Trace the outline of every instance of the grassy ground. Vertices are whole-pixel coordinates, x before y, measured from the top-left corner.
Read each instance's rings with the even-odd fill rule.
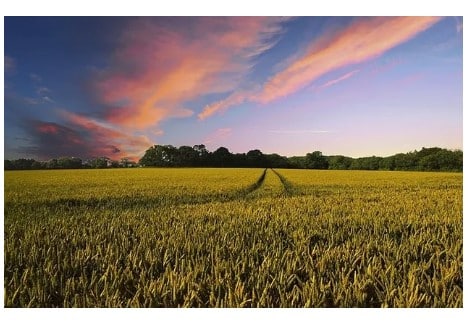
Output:
[[[5,307],[463,307],[462,174],[445,173],[233,169],[119,169],[113,170],[29,171],[5,172],[5,215],[4,219],[5,273]]]

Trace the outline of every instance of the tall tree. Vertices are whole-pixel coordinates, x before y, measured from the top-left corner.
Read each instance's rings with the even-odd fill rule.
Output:
[[[178,148],[178,161],[176,161],[176,165],[179,166],[189,167],[192,166],[198,166],[199,158],[198,152],[193,149],[192,147],[188,146],[182,146]]]
[[[322,155],[322,152],[318,151],[314,151],[314,152],[306,154],[306,167],[310,169],[328,169],[329,165],[327,157]]]
[[[263,167],[267,166],[267,161],[264,155],[260,150],[256,149],[248,151],[246,155],[249,168],[250,167]]]
[[[232,165],[232,155],[226,147],[220,147],[212,153],[212,165],[221,167],[230,166]]]

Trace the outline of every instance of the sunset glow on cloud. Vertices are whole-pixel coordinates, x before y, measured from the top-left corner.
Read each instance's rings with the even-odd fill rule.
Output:
[[[216,113],[222,113],[230,107],[236,105],[240,104],[252,98],[250,92],[242,92],[237,91],[239,92],[235,92],[225,99],[211,104],[207,105],[203,110],[197,117],[201,120],[208,118]]]
[[[372,154],[382,155],[432,146],[462,149],[462,17],[102,17],[6,17],[5,22],[5,157],[30,156],[45,159],[61,156],[132,158],[136,160],[153,144],[190,145],[205,143],[211,151],[221,146],[240,151],[256,148],[288,155],[304,154],[317,148],[328,153],[349,155]]]
[[[151,146],[152,142],[145,136],[136,136],[130,135],[122,131],[119,131],[106,126],[92,119],[72,113],[64,111],[63,113],[67,121],[68,121],[76,128],[86,131],[91,140],[90,142],[95,143],[97,147],[92,150],[96,150],[94,156],[110,156],[118,158],[133,156],[138,156],[143,151]]]
[[[358,20],[343,30],[333,35],[324,35],[312,43],[306,53],[283,70],[273,76],[264,84],[263,89],[259,94],[247,97],[242,94],[234,94],[227,99],[208,106],[199,117],[206,118],[219,111],[228,109],[230,106],[238,104],[246,100],[253,100],[263,103],[267,103],[279,98],[292,94],[328,72],[344,66],[357,63],[377,57],[393,47],[409,39],[439,21],[441,17],[399,17],[389,18],[384,17]]]
[[[334,35],[330,41],[323,40],[314,42],[306,54],[288,67],[274,76],[264,85],[264,89],[259,98],[260,102],[269,102],[277,98],[288,95],[298,90],[329,71],[351,64],[357,63],[377,57],[393,47],[406,41],[440,20],[440,17],[403,17],[383,18],[370,18],[363,20],[358,20],[344,30]]]
[[[251,67],[251,58],[271,48],[273,44],[270,40],[272,35],[280,31],[279,23],[284,20],[278,18],[262,17],[232,17],[230,18],[194,18],[186,28],[170,29],[163,23],[145,19],[134,22],[122,36],[122,46],[115,52],[111,66],[101,73],[97,88],[104,103],[110,107],[105,118],[112,123],[130,127],[147,128],[165,119],[175,117],[190,117],[194,111],[184,108],[185,102],[206,94],[226,92],[238,86]]]

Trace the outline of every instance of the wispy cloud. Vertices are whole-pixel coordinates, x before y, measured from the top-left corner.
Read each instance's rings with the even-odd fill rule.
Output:
[[[323,84],[320,88],[324,88],[329,87],[342,81],[350,78],[357,73],[361,71],[359,70],[354,70],[352,71],[347,73],[335,79],[329,81]]]
[[[54,103],[55,101],[48,96],[44,96],[40,98],[42,99],[41,100],[45,103]]]
[[[232,106],[241,104],[246,101],[250,100],[252,95],[253,91],[236,91],[226,98],[217,102],[208,105],[204,107],[203,111],[198,115],[199,120],[203,120],[217,113],[222,113]]]
[[[284,70],[276,74],[265,83],[263,91],[258,98],[260,102],[266,103],[293,93],[299,90],[326,73],[347,65],[359,63],[380,56],[388,50],[410,39],[439,21],[441,17],[375,17],[377,18],[358,19],[345,29],[333,36],[331,40],[321,46],[317,41],[312,44],[306,54],[294,62]]]
[[[332,133],[332,131],[324,130],[270,130],[267,132],[271,133],[282,134],[319,134]]]
[[[21,97],[22,101],[29,105],[37,105],[41,103],[41,100],[37,98],[25,97]]]
[[[38,82],[42,82],[42,77],[37,74],[33,73],[29,73],[31,74],[29,76],[32,81],[40,83]]]
[[[154,20],[141,18],[132,23],[122,36],[119,47],[115,52],[110,66],[98,73],[95,87],[102,102],[107,107],[103,117],[109,122],[118,125],[142,129],[153,126],[166,119],[174,117],[189,117],[194,112],[184,107],[186,102],[206,94],[228,92],[238,87],[252,67],[254,57],[274,46],[273,36],[281,31],[282,18],[268,17],[202,17],[173,19],[173,26],[166,19]]]
[[[326,34],[313,41],[305,52],[298,55],[283,69],[269,78],[257,93],[248,95],[240,91],[236,91],[228,98],[216,103],[208,105],[200,115],[201,119],[206,118],[218,112],[226,110],[231,106],[239,104],[247,100],[263,103],[267,103],[294,93],[300,90],[327,73],[346,66],[363,62],[379,56],[398,45],[407,41],[414,37],[419,33],[429,28],[443,18],[439,17],[376,17],[374,18],[361,18],[357,19],[347,27],[333,35]],[[344,75],[342,80],[333,80],[332,85],[348,78],[352,75]]]
[[[220,143],[230,137],[232,133],[232,129],[230,128],[220,128],[213,132],[205,138],[203,143],[206,144],[211,144]]]
[[[5,73],[9,73],[15,70],[16,64],[15,60],[11,57],[6,55],[4,57],[4,69]]]
[[[55,101],[51,98],[50,94],[51,92],[48,88],[41,86],[42,87],[37,87],[36,92],[36,96],[34,97],[24,97],[22,98],[24,102],[30,105],[49,104],[55,103]]]
[[[51,90],[49,88],[42,86],[36,88],[36,93],[39,95],[43,95],[50,94],[51,92]]]

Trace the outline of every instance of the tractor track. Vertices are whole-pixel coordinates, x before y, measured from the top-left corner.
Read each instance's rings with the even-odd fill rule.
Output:
[[[265,168],[263,172],[256,182],[243,191],[243,195],[246,196],[247,196],[261,187],[264,182],[267,172],[267,168]]]
[[[283,176],[278,172],[271,168],[271,172],[272,170],[277,176],[281,182],[284,188],[285,193],[290,196],[291,196],[295,193],[294,186]]]

